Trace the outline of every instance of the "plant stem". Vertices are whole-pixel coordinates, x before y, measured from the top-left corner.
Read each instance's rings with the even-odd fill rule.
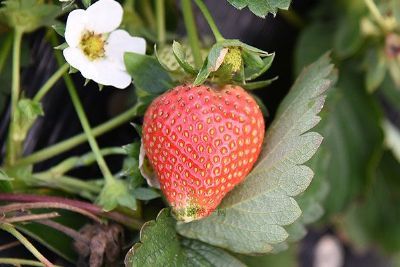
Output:
[[[18,103],[20,91],[20,65],[21,43],[23,34],[24,33],[17,28],[14,33],[13,54],[12,80],[11,97],[11,101],[10,122],[8,140],[8,148],[6,165],[13,165],[16,160],[17,156],[17,147],[14,142],[14,138],[15,122],[16,111]]]
[[[27,239],[18,231],[10,224],[2,223],[4,224],[0,224],[0,228],[14,236],[17,239],[34,255],[37,259],[47,267],[54,267],[54,265],[48,260],[35,248],[31,242]]]
[[[51,76],[47,81],[38,91],[34,97],[33,100],[39,102],[47,93],[54,85],[66,72],[69,68],[69,64],[65,63],[62,67]]]
[[[203,2],[202,0],[194,0],[196,4],[199,8],[205,18],[211,29],[217,42],[221,41],[225,40],[224,39],[217,26],[212,16],[207,7]]]
[[[71,98],[76,111],[84,131],[87,137],[90,146],[96,158],[96,160],[106,182],[107,183],[111,183],[115,182],[115,178],[114,178],[105,161],[101,153],[98,145],[93,134],[87,118],[73,82],[70,76],[64,74],[64,79]]]
[[[82,235],[77,231],[64,225],[51,220],[43,220],[41,221],[37,221],[37,223],[45,225],[50,227],[58,231],[63,233],[68,236],[72,238],[76,241],[80,241],[85,243],[89,243],[90,241],[88,240]]]
[[[143,0],[141,1],[142,5],[144,14],[146,19],[149,24],[150,28],[153,28],[153,30],[156,26],[156,19],[155,19],[151,4],[151,1],[147,0]]]
[[[82,133],[59,143],[46,148],[42,150],[36,152],[28,156],[17,161],[14,165],[24,165],[36,163],[50,158],[56,155],[69,150],[87,141],[86,134]],[[94,137],[99,136],[119,126],[128,121],[137,115],[140,105],[135,105],[121,114],[114,118],[92,129],[92,133]]]
[[[106,218],[111,219],[124,225],[132,229],[139,230],[144,222],[132,216],[127,217],[123,214],[119,212],[114,211],[108,212],[104,212],[102,208],[98,206],[91,203],[59,197],[52,196],[38,195],[19,194],[5,193],[0,193],[0,201],[6,201],[31,202],[44,202],[63,203],[67,205],[76,207]]]
[[[23,259],[15,258],[0,258],[0,264],[4,264],[16,266],[24,266],[22,265],[31,266],[46,267],[43,263],[36,261]],[[58,265],[53,265],[51,266],[58,267],[62,267]]]
[[[1,213],[5,213],[13,211],[23,210],[24,211],[32,209],[51,209],[49,208],[57,209],[61,209],[71,211],[77,213],[78,213],[91,219],[97,222],[98,223],[102,223],[101,219],[92,213],[80,208],[67,204],[63,203],[49,202],[35,202],[33,203],[16,203],[0,206],[0,211]]]
[[[20,242],[16,241],[15,241],[2,245],[0,245],[0,252],[8,249],[13,248],[20,245]]]
[[[368,8],[375,20],[379,25],[385,32],[389,31],[384,19],[374,1],[372,0],[364,0],[364,1]]]
[[[9,218],[4,219],[3,221],[7,223],[14,223],[32,221],[36,221],[49,219],[59,217],[60,215],[56,212],[50,212],[52,213],[38,214],[32,214],[26,215],[16,216]]]
[[[82,197],[93,201],[96,197],[101,191],[102,187],[98,185],[92,181],[91,182],[67,176],[54,176],[50,174],[45,172],[46,173],[33,174],[29,181],[29,185],[33,187],[37,187],[42,186],[49,188],[53,188],[58,190],[62,190],[66,192],[78,195]],[[102,178],[101,181],[105,181]]]
[[[181,0],[184,21],[188,36],[189,41],[193,55],[196,68],[198,69],[200,68],[202,64],[202,60],[200,42],[198,35],[197,28],[192,8],[191,0]]]
[[[165,15],[165,0],[156,0],[156,11],[157,23],[157,27],[158,43],[161,45],[165,44],[166,38],[166,34]]]
[[[81,156],[76,156],[66,159],[60,163],[46,171],[36,174],[39,175],[45,175],[53,177],[61,176],[71,170],[78,167],[86,166],[90,165],[96,161],[96,155],[92,152],[87,153]],[[111,147],[109,148],[105,148],[100,150],[101,156],[116,155],[126,155],[126,150],[120,147]]]

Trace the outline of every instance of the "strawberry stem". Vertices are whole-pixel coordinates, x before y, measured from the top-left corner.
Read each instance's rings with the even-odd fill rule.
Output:
[[[68,63],[65,63],[64,65],[57,70],[37,92],[33,99],[34,101],[39,102],[47,93],[56,83],[63,75],[65,73],[66,73],[69,68],[70,67]]]
[[[6,160],[7,165],[13,165],[17,158],[18,150],[19,145],[14,142],[15,120],[16,112],[19,98],[20,90],[20,64],[21,48],[21,44],[23,32],[17,28],[14,33],[13,52],[12,78],[11,99],[10,125],[9,129],[7,153],[7,162]]]
[[[156,3],[156,10],[157,28],[157,32],[158,44],[162,45],[165,43],[166,39],[166,35],[165,16],[165,0],[157,0]]]
[[[110,183],[115,182],[115,178],[113,176],[106,163],[92,132],[92,130],[80,100],[75,86],[72,80],[68,75],[64,74],[64,80],[77,114],[87,138],[90,146],[94,154],[99,167],[105,179],[106,183]]]
[[[194,0],[196,4],[199,8],[210,27],[217,42],[223,41],[224,39],[224,38],[220,32],[212,16],[207,7],[203,2],[202,0]]]
[[[202,63],[202,58],[201,53],[200,42],[195,21],[191,3],[191,0],[182,0],[182,8],[184,21],[188,36],[189,41],[193,55],[196,68],[198,69],[201,67]]]

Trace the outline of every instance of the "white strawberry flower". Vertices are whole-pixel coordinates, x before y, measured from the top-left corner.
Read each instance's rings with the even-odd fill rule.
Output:
[[[69,47],[63,50],[64,57],[71,66],[79,70],[84,77],[103,85],[110,85],[122,89],[128,87],[133,80],[126,70],[123,57],[125,52],[133,52],[145,55],[146,43],[143,38],[130,36],[128,32],[117,28],[120,26],[122,20],[123,12],[122,6],[117,2],[113,0],[100,0],[85,10],[81,9],[74,10],[70,13],[67,19],[65,34],[66,41]]]

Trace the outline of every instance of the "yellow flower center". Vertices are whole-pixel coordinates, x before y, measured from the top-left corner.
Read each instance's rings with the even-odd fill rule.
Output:
[[[89,58],[92,61],[101,58],[105,56],[105,44],[106,42],[104,36],[101,34],[96,34],[93,32],[87,31],[82,35],[80,43],[80,47],[82,50],[85,56]]]

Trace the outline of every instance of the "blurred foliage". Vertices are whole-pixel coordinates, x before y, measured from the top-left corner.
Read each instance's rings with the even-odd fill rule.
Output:
[[[296,49],[295,60],[295,68],[296,72],[326,51],[331,50],[339,71],[339,79],[336,90],[332,90],[327,101],[325,119],[322,125],[324,136],[323,150],[329,155],[329,164],[325,168],[321,165],[315,169],[316,179],[325,176],[329,189],[322,208],[326,211],[322,222],[332,223],[354,244],[359,248],[379,247],[388,253],[393,254],[399,250],[400,238],[399,229],[396,223],[399,219],[398,204],[398,189],[400,166],[398,159],[385,149],[397,152],[400,148],[400,144],[397,140],[400,125],[396,119],[399,115],[400,78],[400,19],[398,15],[400,11],[399,0],[379,1],[357,0],[353,1],[336,0],[338,1],[322,1],[310,14],[310,23],[301,33]],[[320,150],[315,160],[324,156]],[[312,189],[306,193],[312,194]]]

